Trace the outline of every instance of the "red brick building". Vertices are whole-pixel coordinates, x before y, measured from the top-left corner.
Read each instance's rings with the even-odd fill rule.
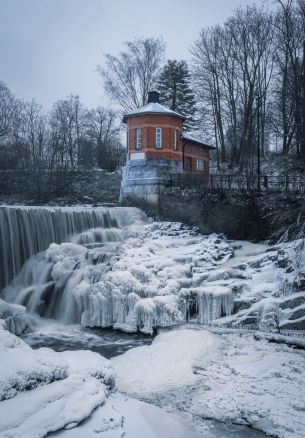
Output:
[[[159,103],[159,94],[156,92],[149,92],[148,104],[124,116],[123,122],[127,124],[127,160],[163,160],[175,162],[177,170],[188,172],[209,172],[209,152],[213,147],[190,136],[183,132],[183,128],[184,116],[167,108]]]
[[[159,202],[161,194],[166,191],[174,173],[192,172],[209,173],[209,152],[212,147],[184,133],[183,128],[184,116],[167,108],[159,103],[159,93],[150,91],[149,95],[148,104],[129,113],[124,116],[123,122],[127,124],[127,162],[123,172],[121,187],[120,200],[128,198],[143,198],[151,202]]]

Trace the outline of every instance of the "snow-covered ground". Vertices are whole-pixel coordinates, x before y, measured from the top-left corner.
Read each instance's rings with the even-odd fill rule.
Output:
[[[1,377],[0,430],[0,438],[40,438],[57,431],[59,436],[66,438],[89,437],[118,438],[124,436],[128,438],[155,438],[244,437],[260,437],[261,435],[242,428],[230,426],[231,420],[238,423],[241,418],[231,416],[223,427],[221,423],[225,419],[219,411],[215,411],[215,418],[221,418],[219,422],[206,421],[204,414],[196,412],[197,401],[191,404],[192,400],[208,390],[208,385],[213,383],[213,367],[224,364],[223,358],[226,354],[227,340],[222,337],[197,328],[185,328],[163,333],[157,337],[151,346],[138,347],[109,361],[98,354],[87,351],[68,351],[60,353],[44,348],[33,350],[19,338],[6,330],[0,329],[0,373]],[[203,369],[211,369],[209,380],[205,381],[201,374]],[[245,389],[247,376],[245,372],[239,390]],[[296,387],[293,383],[290,392],[295,391]],[[295,368],[298,363],[292,357]],[[112,392],[114,387],[121,392]],[[198,421],[198,417],[203,417],[204,421]],[[117,382],[115,385],[115,371],[117,375]],[[237,398],[237,404],[243,402]],[[252,402],[250,410],[256,404]]]
[[[113,391],[115,383],[115,376],[111,362],[98,354],[87,351],[69,351],[58,353],[46,348],[33,350],[19,338],[2,328],[0,332],[0,438],[41,438],[51,433],[64,438],[90,437],[117,438],[124,436],[128,438],[174,438],[223,437],[223,430],[228,430],[227,437],[249,437],[244,429],[234,429],[230,433],[230,428],[205,423],[205,434],[203,435],[192,420],[192,415],[185,413],[169,413],[165,410],[150,404]],[[195,350],[198,346],[198,338],[189,355],[177,369],[173,364],[164,374],[164,379],[160,378],[160,371],[153,364],[149,377],[154,384],[154,391],[170,376],[169,388],[182,388],[198,379],[192,375],[192,362],[197,355]],[[181,348],[190,341],[191,332],[187,333],[181,332],[178,345],[172,344],[173,359],[177,359],[174,353],[175,349]],[[213,343],[217,336],[211,335],[201,354],[208,358],[215,349]],[[162,355],[169,344],[162,339],[159,351]],[[132,364],[126,359],[126,365],[132,369]],[[155,357],[153,348],[151,357]],[[147,370],[150,364],[144,364]]]
[[[199,432],[204,437],[249,437],[248,425],[278,438],[304,437],[305,423],[304,416],[305,352],[287,347],[284,335],[290,335],[291,344],[303,345],[294,338],[305,333],[305,243],[301,241],[272,247],[246,242],[231,242],[221,235],[205,236],[178,223],[149,223],[138,219],[124,228],[94,228],[72,236],[69,241],[59,244],[51,244],[49,248],[28,261],[4,294],[14,305],[0,299],[0,437],[41,437],[51,432],[56,432],[66,438],[84,436],[146,438],[197,437]],[[173,326],[173,330],[161,332],[152,343],[134,348],[109,361],[100,355],[89,351],[66,351],[61,353],[45,348],[33,350],[17,336],[25,333],[24,338],[37,347],[41,338],[55,339],[61,337],[64,344],[77,343],[77,337],[82,337],[79,348],[90,344],[95,351],[103,352],[99,337],[71,323],[91,327],[111,327],[132,333],[152,334],[156,328]],[[231,433],[214,427],[222,422],[244,425]],[[45,318],[54,318],[61,322],[51,323]],[[108,393],[114,386],[120,393]],[[208,331],[198,324],[211,325]],[[193,325],[177,327],[191,321]],[[34,316],[40,314],[43,319]]]
[[[20,339],[6,330],[0,328],[0,436],[10,438],[33,438],[44,437],[50,432],[75,425],[87,418],[96,408],[105,402],[109,390],[114,384],[114,374],[109,361],[98,354],[88,351],[84,351],[56,353],[52,350],[44,348],[34,351]]]
[[[117,377],[116,381],[118,389],[134,397],[153,402],[167,409],[185,411],[199,418],[249,425],[273,436],[284,438],[304,437],[305,425],[305,396],[304,392],[305,378],[305,351],[291,349],[285,345],[272,344],[265,340],[255,340],[251,333],[213,334],[206,330],[191,326],[187,328],[175,329],[167,333],[160,334],[151,345],[133,349],[112,360]]]

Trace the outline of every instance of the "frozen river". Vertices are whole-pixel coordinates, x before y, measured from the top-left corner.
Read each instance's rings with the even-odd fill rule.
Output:
[[[66,326],[59,324],[50,321],[50,325],[46,324],[27,334],[21,338],[34,349],[43,347],[47,347],[59,352],[68,350],[72,351],[79,350],[89,350],[96,352],[109,359],[118,355],[122,354],[132,348],[144,345],[149,345],[153,340],[152,336],[140,334],[130,334],[124,333],[110,329],[88,329],[78,325],[72,326]]]
[[[124,428],[125,436],[129,438],[142,438],[145,434],[145,438],[235,438],[251,438],[266,437],[264,433],[248,427],[208,420],[201,419],[197,416],[193,417],[189,414],[183,411],[176,412],[174,408],[168,409],[149,403],[148,398],[144,401],[139,400],[124,393],[116,392],[109,397],[105,406],[97,409],[87,421],[79,426],[70,430],[57,432],[50,435],[65,438],[96,437],[96,430],[102,426],[111,423],[111,417],[115,422],[115,413],[120,412],[124,419]],[[149,347],[153,341],[154,337],[141,334],[128,334],[110,329],[87,329],[80,326],[67,326],[49,321],[21,338],[35,349],[43,347],[47,347],[60,352],[66,351],[89,350],[96,352],[109,359],[119,356],[131,349],[143,346]],[[107,438],[120,438],[122,431],[120,427],[115,427],[110,431],[100,432],[100,436]],[[151,402],[156,403],[154,395]],[[167,333],[163,329],[162,333]]]
[[[289,331],[293,322],[290,298],[279,294],[283,281],[293,281],[295,268],[284,269],[294,248],[282,247],[274,248],[247,242],[231,242],[221,235],[202,236],[198,230],[178,223],[152,222],[139,210],[131,208],[80,208],[0,207],[0,283],[2,287],[0,308],[0,436],[30,438],[57,435],[65,437],[140,438],[220,438],[273,436],[288,438],[303,438],[305,402],[305,352],[254,337],[255,331],[279,334],[282,326]],[[303,293],[291,299],[302,303]]]

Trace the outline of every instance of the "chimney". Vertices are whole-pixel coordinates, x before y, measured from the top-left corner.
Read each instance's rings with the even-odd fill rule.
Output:
[[[148,103],[159,103],[159,93],[156,91],[152,91],[148,92]]]

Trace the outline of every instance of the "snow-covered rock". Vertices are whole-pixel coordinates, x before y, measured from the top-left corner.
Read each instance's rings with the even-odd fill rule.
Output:
[[[90,327],[112,327],[129,332],[141,331],[152,335],[154,328],[180,324],[187,320],[188,301],[195,297],[198,301],[199,321],[207,323],[223,314],[230,314],[233,309],[233,293],[230,287],[218,286],[201,288],[212,270],[229,260],[234,255],[234,250],[224,237],[216,235],[202,236],[197,229],[187,227],[179,223],[161,222],[141,225],[137,230],[130,231],[125,230],[125,240],[118,243],[116,235],[101,243],[98,230],[92,230],[73,238],[73,242],[58,244],[53,243],[47,250],[25,266],[13,283],[5,292],[8,299],[13,299],[20,304],[26,304],[29,311],[45,316],[55,318],[67,323],[78,323]],[[235,274],[233,270],[219,273],[220,278],[226,278]]]
[[[113,358],[112,361],[117,377],[116,382],[119,390],[140,398],[151,400],[152,394],[155,396],[160,395],[166,391],[171,391],[183,387],[196,384],[199,378],[198,375],[193,372],[193,368],[198,361],[204,362],[205,360],[209,361],[219,356],[221,350],[222,342],[219,336],[201,330],[182,328],[163,333],[156,337],[150,346],[139,347],[132,349],[120,356]]]
[[[202,236],[196,228],[189,228],[180,223],[136,221],[122,229],[112,228],[93,228],[72,236],[71,241],[60,244],[52,243],[46,251],[29,260],[14,281],[4,292],[8,301],[24,305],[30,313],[37,313],[44,317],[57,319],[65,323],[79,323],[88,327],[112,327],[132,333],[139,330],[151,335],[155,328],[176,325],[192,320],[204,324],[211,324],[233,328],[242,328],[289,334],[294,332],[305,333],[305,304],[292,301],[286,309],[282,308],[288,297],[295,294],[302,296],[305,251],[303,240],[290,243],[283,243],[273,247],[247,242],[229,242],[221,235]],[[21,333],[24,328],[13,325],[16,318],[6,318],[11,331]]]
[[[18,336],[25,332],[25,331],[32,326],[31,321],[29,316],[26,312],[26,307],[16,304],[10,304],[1,299],[0,300],[0,318],[4,323],[4,327],[8,329],[12,333],[18,335]]]
[[[291,335],[300,334],[305,334],[305,297],[302,291],[302,274],[304,267],[305,255],[302,251],[303,242],[284,243],[275,247],[268,247],[260,254],[244,258],[241,263],[234,263],[235,257],[230,261],[235,269],[243,269],[243,279],[236,275],[221,281],[222,285],[231,287],[234,292],[234,307],[232,315],[213,320],[212,324],[220,327],[243,328],[268,332],[278,332]],[[216,268],[211,284],[220,284],[215,277],[218,271]]]
[[[58,355],[51,350],[46,349],[42,349],[34,351],[26,344],[22,340],[5,330],[0,330],[0,353],[1,357],[0,370],[0,401],[14,397],[20,392],[26,391],[34,388],[42,384],[50,383],[67,377],[67,370],[68,366],[67,362],[59,359]]]
[[[110,388],[114,387],[114,374],[108,361],[98,354],[88,351],[76,351],[57,353],[52,350],[44,348],[33,350],[19,338],[4,329],[0,329],[0,437],[8,437],[39,438],[45,436],[49,433],[67,427],[73,427],[88,417],[93,410],[105,402]]]

